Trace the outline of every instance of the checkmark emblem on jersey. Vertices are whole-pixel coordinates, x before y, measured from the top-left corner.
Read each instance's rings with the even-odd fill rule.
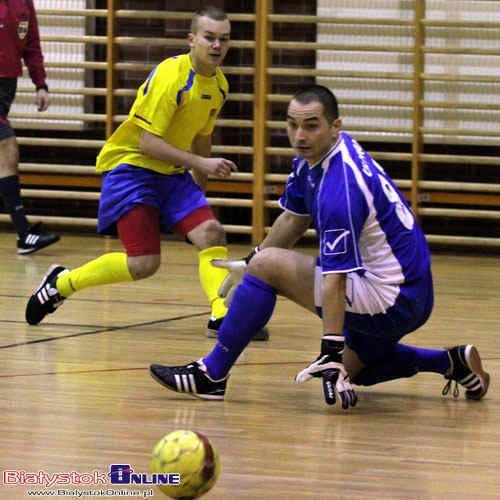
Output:
[[[345,229],[340,229],[336,230],[329,230],[325,231],[324,236],[324,245],[323,252],[325,255],[329,255],[345,253],[347,250],[347,238],[350,234],[350,231]]]

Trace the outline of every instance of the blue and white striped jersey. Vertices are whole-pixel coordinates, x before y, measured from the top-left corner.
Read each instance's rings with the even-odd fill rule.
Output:
[[[398,285],[416,280],[427,274],[430,268],[430,256],[425,238],[404,198],[382,167],[349,135],[342,131],[336,144],[320,162],[311,167],[306,160],[298,157],[294,159],[293,169],[280,202],[282,208],[297,215],[311,216],[320,241],[320,261],[322,273],[353,272],[363,275],[378,283]]]

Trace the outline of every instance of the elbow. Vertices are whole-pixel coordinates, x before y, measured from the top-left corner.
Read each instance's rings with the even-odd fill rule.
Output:
[[[147,139],[144,133],[145,132],[142,132],[140,138],[139,144],[139,148],[141,153],[147,155],[148,148],[147,147]]]
[[[151,150],[152,141],[154,136],[148,132],[144,130],[142,130],[139,143],[140,152],[145,155],[150,156]]]

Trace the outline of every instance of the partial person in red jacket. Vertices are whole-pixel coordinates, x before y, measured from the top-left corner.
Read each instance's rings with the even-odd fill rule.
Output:
[[[38,111],[45,111],[50,103],[40,43],[39,32],[36,14],[32,0],[0,0],[0,195],[11,218],[17,234],[18,254],[29,254],[58,241],[58,235],[41,231],[41,223],[31,225],[27,219],[21,198],[18,171],[19,152],[15,134],[7,118],[12,103],[15,97],[18,77],[22,75],[22,59],[26,65],[36,89],[36,104]]]

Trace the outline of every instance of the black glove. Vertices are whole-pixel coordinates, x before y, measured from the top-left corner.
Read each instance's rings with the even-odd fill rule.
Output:
[[[350,378],[345,369],[342,359],[342,355],[344,347],[344,337],[339,335],[327,334],[322,337],[321,353],[316,360],[296,375],[295,379],[297,383],[302,383],[307,381],[314,377],[322,378],[323,391],[326,403],[330,405],[335,404],[337,395],[339,396],[343,409],[347,409],[349,406],[354,407],[357,402],[357,396],[351,384]]]

